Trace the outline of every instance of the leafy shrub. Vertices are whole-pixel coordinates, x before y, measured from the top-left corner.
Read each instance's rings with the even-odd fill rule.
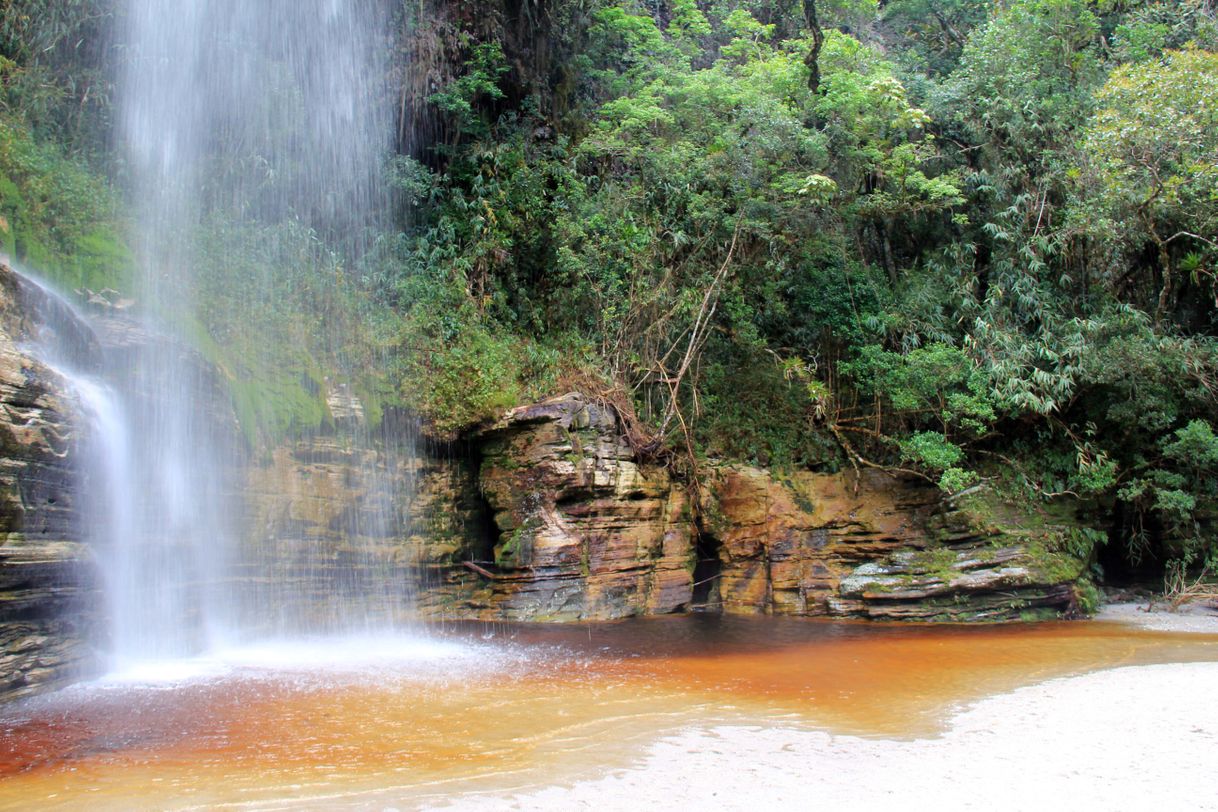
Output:
[[[403,402],[418,413],[434,436],[450,440],[462,431],[494,418],[518,403],[521,393],[518,362],[512,337],[492,334],[475,310],[467,305],[453,312],[437,313],[426,308],[416,308],[415,314],[407,320],[405,335],[405,372],[401,381]]]
[[[104,180],[79,162],[67,157],[55,144],[38,141],[22,121],[0,115],[0,245],[6,254],[66,289],[86,287],[96,290],[109,288],[132,292],[133,259],[120,233],[118,198]]]

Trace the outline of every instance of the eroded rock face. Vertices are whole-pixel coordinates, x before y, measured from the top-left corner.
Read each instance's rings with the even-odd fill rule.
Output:
[[[719,551],[721,574],[718,596],[725,611],[931,621],[995,621],[1055,615],[1073,610],[1074,584],[1083,565],[1064,552],[1070,527],[1042,515],[1022,514],[979,492],[949,504],[935,488],[872,470],[855,475],[796,473],[781,479],[764,470],[733,465],[716,470],[702,494],[703,531]]]
[[[480,517],[465,472],[433,473],[445,484],[425,488],[415,516],[445,517],[454,499],[465,505],[462,522],[428,527],[414,543],[431,569],[420,600],[425,612],[453,617],[557,621],[610,618],[698,609],[748,613],[936,621],[996,621],[1052,616],[1072,611],[1082,563],[1064,552],[1071,527],[1042,515],[1022,514],[981,493],[946,503],[937,489],[918,481],[874,471],[838,474],[794,473],[782,475],[742,465],[715,465],[701,477],[696,502],[689,487],[663,468],[641,462],[623,438],[613,409],[574,394],[514,410],[474,439],[482,456],[475,486],[491,512],[490,540],[477,534],[488,522]]]
[[[721,563],[719,598],[725,611],[803,615],[829,615],[829,598],[835,595],[842,577],[858,564],[880,557],[895,549],[924,546],[927,542],[914,516],[935,500],[935,494],[870,472],[864,474],[856,494],[853,482],[841,475],[794,473],[780,480],[765,470],[743,466],[722,466],[707,477],[701,496],[703,533],[718,550]]]
[[[0,700],[11,699],[65,683],[90,667],[91,654],[85,642],[97,600],[89,550],[79,541],[77,503],[77,405],[62,377],[23,349],[43,328],[36,318],[60,306],[40,289],[0,264]],[[85,329],[78,336],[66,336],[84,356],[91,352]]]
[[[615,411],[580,395],[572,394],[514,410],[478,436],[482,457],[478,484],[491,510],[498,535],[486,559],[475,563],[483,572],[465,603],[481,617],[538,620],[603,619],[678,611],[689,603],[692,583],[693,549],[692,505],[686,494],[665,469],[641,462],[621,436]]]
[[[855,568],[840,584],[839,595],[828,602],[832,613],[896,620],[1000,621],[1040,619],[1075,614],[1078,610],[1075,585],[1083,573],[1085,563],[1069,551],[1080,547],[1073,540],[1080,529],[1073,519],[1028,507],[1017,509],[990,492],[979,491],[950,500],[937,501],[923,521],[929,545],[899,550]]]
[[[331,617],[349,616],[365,602],[367,612],[383,614],[386,620],[401,620],[417,611],[427,615],[450,615],[454,602],[469,592],[470,572],[459,563],[476,555],[483,505],[476,488],[476,472],[467,457],[418,450],[411,445],[391,447],[354,441],[341,435],[321,434],[279,447],[266,459],[250,462],[243,496],[247,507],[242,551],[245,561],[236,578],[247,581],[239,591],[257,596],[264,605],[297,614],[304,623],[315,628]]]

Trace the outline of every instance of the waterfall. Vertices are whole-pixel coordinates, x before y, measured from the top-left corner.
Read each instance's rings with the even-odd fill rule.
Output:
[[[161,560],[140,554],[146,543],[132,543],[142,537],[136,501],[126,490],[138,483],[134,445],[131,440],[129,419],[118,393],[103,381],[63,368],[59,369],[79,399],[87,425],[84,442],[87,488],[84,503],[91,529],[88,536],[101,567],[112,632],[107,646],[112,653],[111,667],[123,667],[130,660],[150,656],[186,653],[175,645],[182,630],[181,618],[188,616],[190,600],[180,588],[181,577],[165,577],[159,566],[177,567],[171,556],[160,556]]]
[[[354,427],[333,443],[348,452],[366,498],[352,509],[341,549],[291,549],[285,559],[278,538],[251,549],[241,474],[249,456],[227,408],[233,370],[217,371],[188,346],[224,346],[225,336],[207,335],[209,320],[202,306],[217,306],[215,264],[227,262],[224,244],[207,244],[203,233],[304,234],[348,266],[357,258],[389,207],[380,176],[392,129],[379,102],[386,69],[387,4],[380,0],[127,0],[122,37],[127,58],[118,83],[119,139],[137,215],[133,243],[140,266],[139,326],[102,315],[96,329],[118,335],[97,374],[58,366],[74,387],[90,424],[84,502],[88,516],[85,535],[94,545],[107,592],[109,631],[103,644],[114,664],[187,656],[260,635],[278,636],[382,629],[398,618],[410,592],[397,558],[365,540],[391,538],[399,525],[396,487],[366,428]],[[274,310],[282,269],[255,263],[233,294],[252,313]],[[241,361],[254,371],[275,366],[269,348],[282,337],[256,334],[262,323],[251,319]],[[347,392],[340,362],[330,385]],[[320,346],[338,346],[341,336],[318,335]]]
[[[120,87],[121,131],[133,171],[137,200],[141,203],[140,248],[147,269],[145,296],[179,299],[198,277],[184,234],[204,216],[219,212],[247,222],[272,223],[293,219],[309,226],[357,237],[384,214],[387,204],[380,175],[392,128],[382,103],[389,22],[385,0],[130,0],[127,35],[131,53]]]

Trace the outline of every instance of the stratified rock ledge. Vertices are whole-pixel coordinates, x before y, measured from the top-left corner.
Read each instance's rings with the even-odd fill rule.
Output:
[[[471,540],[454,550],[456,567],[429,588],[427,604],[435,613],[491,619],[554,621],[605,619],[697,609],[743,613],[927,621],[1004,621],[1053,617],[1076,611],[1075,586],[1083,565],[1065,553],[1071,522],[1018,512],[982,491],[947,502],[939,491],[921,482],[876,471],[840,474],[797,472],[783,475],[744,465],[712,464],[695,490],[663,467],[641,460],[623,437],[621,422],[613,407],[574,393],[512,410],[473,438],[481,457],[476,484],[493,518],[493,539],[480,548]]]

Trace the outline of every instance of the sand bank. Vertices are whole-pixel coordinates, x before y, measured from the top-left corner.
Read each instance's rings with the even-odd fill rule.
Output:
[[[435,799],[433,808],[449,810],[521,809],[530,810],[625,810],[706,808],[716,810],[921,808],[996,810],[1050,808],[1128,810],[1155,809],[1218,809],[1218,662],[1126,667],[1048,681],[984,699],[955,711],[942,736],[911,740],[842,736],[781,721],[771,725],[719,725],[689,728],[655,741],[637,764],[562,786],[524,785],[515,789]],[[1218,618],[1211,613],[1147,613],[1131,605],[1108,609],[1102,618],[1173,631],[1218,632]]]
[[[1218,610],[1202,604],[1187,604],[1172,612],[1165,603],[1137,602],[1139,603],[1116,603],[1105,605],[1097,615],[1096,620],[1121,622],[1156,631],[1218,634]]]

